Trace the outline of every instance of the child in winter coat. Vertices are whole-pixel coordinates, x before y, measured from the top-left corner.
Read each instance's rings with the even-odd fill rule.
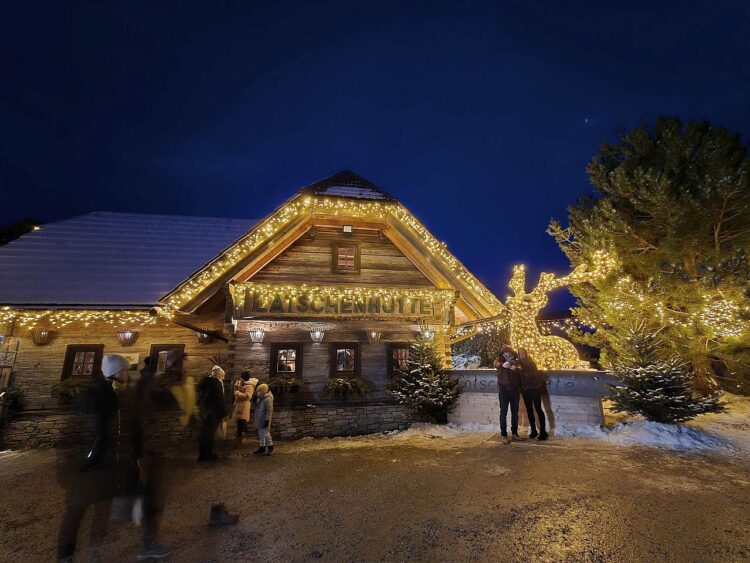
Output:
[[[256,387],[256,400],[254,418],[254,423],[260,439],[259,448],[253,453],[258,454],[271,455],[274,450],[273,441],[270,432],[270,428],[273,411],[273,402],[274,398],[267,384],[263,383]]]
[[[251,408],[251,404],[255,389],[258,383],[258,379],[250,377],[250,373],[245,371],[235,383],[234,388],[234,400],[233,417],[236,421],[236,446],[241,447],[244,435],[247,433],[247,426],[250,419]]]

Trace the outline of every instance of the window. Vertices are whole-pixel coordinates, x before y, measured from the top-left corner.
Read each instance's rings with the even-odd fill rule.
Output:
[[[409,367],[408,361],[409,359],[410,345],[407,343],[393,343],[388,345],[388,376],[391,377],[398,372],[408,373]]]
[[[333,244],[333,271],[336,273],[358,273],[360,269],[360,263],[359,244],[352,242],[342,242]]]
[[[301,344],[295,343],[293,344],[273,344],[271,352],[271,367],[270,372],[272,376],[284,376],[301,377],[302,371],[302,355]]]
[[[67,345],[65,360],[63,370],[62,379],[73,377],[90,377],[97,371],[101,369],[101,363],[104,345],[100,344],[92,344],[88,345]]]
[[[359,365],[360,361],[359,354],[359,343],[332,343],[330,346],[330,365],[331,377],[355,377],[359,375]]]
[[[150,365],[156,375],[167,373],[181,373],[183,366],[184,344],[155,344],[151,346],[150,357]]]

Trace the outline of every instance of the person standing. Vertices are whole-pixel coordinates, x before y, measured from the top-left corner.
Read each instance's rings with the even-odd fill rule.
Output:
[[[539,371],[536,364],[524,348],[519,348],[518,359],[522,369],[522,382],[523,396],[530,427],[530,431],[529,438],[536,438],[541,441],[547,439],[548,435],[546,431],[546,420],[544,412],[542,408],[542,395],[546,385],[546,379]],[[536,422],[537,417],[539,422],[539,431],[537,433]],[[536,416],[535,418],[534,410],[536,410]]]
[[[494,361],[494,366],[497,371],[497,378],[500,406],[500,425],[503,444],[510,444],[507,433],[507,414],[509,407],[511,412],[511,431],[513,440],[522,441],[522,439],[518,434],[518,412],[521,388],[521,368],[510,345],[505,344],[501,349],[501,355]]]
[[[267,384],[263,383],[256,388],[256,402],[254,418],[254,424],[258,433],[260,442],[257,450],[252,453],[257,454],[271,455],[274,450],[273,441],[270,432],[270,428],[273,412],[273,404],[274,398]]]
[[[258,384],[258,379],[250,377],[249,371],[244,371],[234,385],[234,402],[233,417],[236,422],[236,448],[242,447],[244,437],[247,433],[251,410],[251,404],[255,389]]]
[[[198,461],[209,461],[219,458],[213,451],[214,437],[217,430],[227,416],[227,411],[223,383],[225,372],[220,366],[216,365],[212,369],[210,375],[203,378],[198,387],[198,401],[202,420],[202,424],[199,436],[199,454]]]

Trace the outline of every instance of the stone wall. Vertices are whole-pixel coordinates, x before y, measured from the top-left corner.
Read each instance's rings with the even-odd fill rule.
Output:
[[[276,406],[272,423],[272,435],[278,439],[292,439],[306,437],[324,437],[365,434],[404,429],[416,418],[410,410],[400,405],[387,403],[375,404],[341,404],[309,406]],[[92,442],[94,434],[94,422],[93,417],[68,410],[61,410],[23,414],[7,422],[0,430],[0,449],[19,449],[60,446]],[[150,424],[153,439],[176,441],[195,440],[197,428],[193,425],[186,428],[179,423],[179,411],[171,410],[157,414]],[[234,420],[229,420],[227,439],[231,439],[235,432]]]
[[[573,431],[582,426],[603,424],[601,398],[607,391],[606,383],[611,382],[602,372],[590,371],[549,371],[548,376],[549,384],[547,393],[543,398],[543,406],[548,422],[548,430],[553,432],[562,429]],[[477,370],[455,370],[450,373],[458,379],[461,393],[453,409],[449,414],[449,422],[459,424],[473,424],[499,426],[499,403],[494,370],[479,369]],[[528,425],[524,406],[522,401],[519,410],[519,426],[523,427]]]

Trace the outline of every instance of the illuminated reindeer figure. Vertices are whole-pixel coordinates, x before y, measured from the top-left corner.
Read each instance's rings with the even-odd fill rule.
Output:
[[[525,265],[515,265],[509,285],[514,294],[506,300],[505,305],[509,312],[509,324],[511,345],[516,351],[520,348],[525,348],[541,369],[574,369],[586,365],[579,358],[576,348],[568,341],[558,336],[545,336],[540,333],[536,320],[538,314],[548,303],[548,293],[556,288],[568,285],[593,281],[607,276],[616,266],[615,260],[602,251],[594,257],[594,267],[590,269],[584,264],[578,266],[569,275],[559,278],[550,273],[542,273],[536,287],[529,293],[525,293],[526,279]]]

